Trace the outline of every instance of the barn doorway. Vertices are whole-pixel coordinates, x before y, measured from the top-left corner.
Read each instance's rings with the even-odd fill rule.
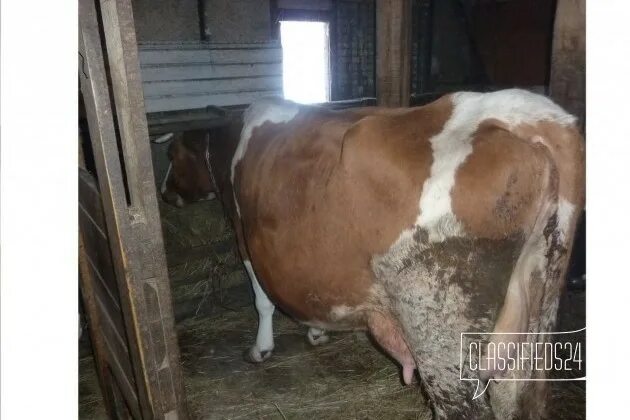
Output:
[[[283,54],[283,89],[285,98],[303,104],[326,102],[330,100],[330,69],[329,26],[327,22],[309,21],[280,21],[280,31]]]

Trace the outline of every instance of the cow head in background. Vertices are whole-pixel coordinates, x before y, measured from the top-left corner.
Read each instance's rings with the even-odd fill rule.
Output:
[[[233,118],[228,118],[221,124],[207,130],[187,131],[176,137],[169,146],[168,155],[170,162],[168,170],[161,187],[161,193],[165,202],[180,207],[198,201],[213,199],[219,194],[227,211],[231,211],[233,204],[230,177],[232,159],[236,149],[242,128],[242,119],[238,115]],[[154,140],[155,143],[165,142],[174,136],[166,135]]]
[[[168,169],[161,187],[161,194],[164,201],[178,207],[182,207],[186,204],[198,201],[214,199],[216,197],[217,189],[210,167],[209,142],[209,135],[207,131],[198,130],[184,132],[181,136],[172,141],[168,149],[168,155],[170,162]]]

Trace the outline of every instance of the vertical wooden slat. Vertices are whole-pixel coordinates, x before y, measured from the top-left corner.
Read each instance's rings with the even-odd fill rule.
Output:
[[[141,191],[144,178],[151,169],[151,161],[144,161],[138,158],[143,151],[143,142],[148,148],[148,133],[143,99],[136,40],[130,1],[101,0],[101,14],[110,69],[112,87],[116,111],[124,154],[126,172],[133,210],[141,212],[144,206],[144,198]],[[142,213],[138,217],[145,217]]]
[[[586,66],[585,43],[585,0],[558,0],[557,3],[553,37],[551,67],[549,87],[550,96],[560,105],[579,119],[579,123],[584,130],[585,122],[585,76]]]
[[[433,0],[417,0],[418,13],[416,17],[418,29],[417,30],[418,35],[417,46],[417,93],[427,93],[431,92],[431,68],[432,54],[433,32]]]
[[[152,167],[131,4],[129,0],[102,0],[97,4],[92,0],[80,0],[80,51],[84,69],[79,73],[89,126],[112,257],[119,289],[131,359],[143,418],[186,419],[187,413],[166,266]],[[110,93],[102,49],[96,7],[100,7],[112,92],[115,105],[110,103]],[[124,178],[119,159],[113,109],[116,113],[126,169]],[[127,203],[123,178],[127,179],[131,205]]]
[[[411,10],[411,0],[376,0],[376,38],[377,42],[376,67],[376,77],[377,81],[376,90],[378,104],[382,106],[398,107],[409,105],[411,90]]]
[[[172,413],[185,410],[183,383],[179,366],[179,351],[174,328],[174,322],[158,206],[156,196],[141,77],[131,4],[130,0],[101,0],[104,31],[111,65],[119,71],[112,71],[112,82],[126,165],[132,168],[127,173],[132,200],[130,211],[132,237],[130,243],[134,245],[128,249],[130,265],[133,271],[135,291],[140,299],[141,333],[145,338],[142,342],[148,359],[146,363],[152,363],[155,376],[150,378],[159,395],[154,399],[161,404],[163,413]],[[158,302],[150,307],[149,302]]]
[[[88,325],[88,329],[90,336],[95,363],[98,373],[99,384],[104,401],[106,409],[110,418],[115,418],[115,414],[112,410],[114,403],[114,397],[109,386],[110,379],[106,361],[104,338],[99,332],[101,329],[101,320],[99,316],[94,290],[92,286],[95,280],[90,278],[91,274],[85,256],[82,234],[80,231],[79,238],[79,265],[80,275],[79,277],[81,294],[86,312],[91,316],[87,316]]]
[[[84,67],[79,74],[91,139],[104,210],[106,214],[108,235],[111,243],[112,256],[120,291],[125,321],[131,328],[127,328],[127,337],[132,348],[138,348],[137,335],[133,333],[133,324],[137,322],[131,306],[126,281],[126,261],[119,238],[119,232],[125,229],[126,209],[122,172],[119,159],[111,105],[109,101],[109,91],[102,52],[94,1],[83,0],[79,3],[80,19],[80,29],[79,33],[80,51]],[[143,417],[152,418],[152,410],[149,401],[143,367],[139,352],[130,351],[135,370],[134,374],[138,387],[138,393]]]

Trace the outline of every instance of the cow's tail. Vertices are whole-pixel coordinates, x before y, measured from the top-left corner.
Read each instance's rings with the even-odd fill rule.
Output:
[[[524,341],[531,343],[548,341],[554,329],[560,295],[564,286],[575,229],[583,201],[584,180],[583,175],[583,140],[573,127],[565,128],[556,126],[535,133],[527,138],[537,154],[544,156],[544,176],[537,216],[515,265],[509,284],[505,300],[490,340],[498,348],[506,348],[508,343],[520,343]],[[517,380],[534,379],[539,381],[494,382],[489,391],[496,418],[507,418],[519,407],[536,407],[529,411],[529,418],[541,418],[545,413],[546,384],[540,380],[545,378],[546,373],[531,367],[527,370],[491,371],[488,377]]]
[[[549,229],[554,227],[558,206],[558,176],[556,167],[546,147],[538,142],[532,145],[537,151],[537,156],[544,155],[543,163],[541,168],[544,172],[542,179],[543,184],[539,198],[535,221],[526,239],[512,272],[503,306],[495,325],[491,341],[496,344],[503,343],[502,348],[508,343],[523,341],[526,337],[521,333],[539,329],[535,326],[529,325],[536,317],[534,313],[536,304],[534,296],[545,290],[550,279],[545,275],[546,267],[549,263],[548,254],[551,244],[547,238]],[[489,371],[488,376],[496,376],[502,373]]]

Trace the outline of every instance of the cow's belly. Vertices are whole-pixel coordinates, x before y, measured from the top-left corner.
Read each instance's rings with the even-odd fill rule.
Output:
[[[288,224],[284,228],[269,232],[261,230],[252,233],[246,238],[251,261],[259,281],[273,302],[296,319],[308,325],[331,330],[358,329],[365,328],[367,324],[367,315],[378,303],[375,299],[373,274],[370,268],[370,256],[359,247],[339,243],[342,239],[336,235],[324,237],[314,224],[301,226]]]

